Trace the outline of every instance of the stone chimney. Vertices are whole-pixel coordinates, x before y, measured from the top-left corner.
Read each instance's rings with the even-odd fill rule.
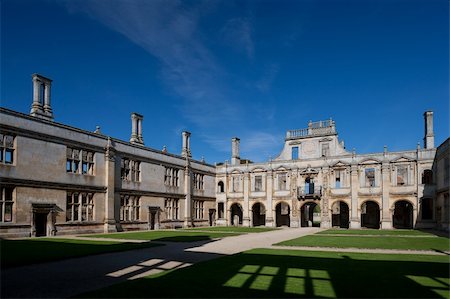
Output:
[[[424,146],[425,149],[430,149],[434,148],[434,141],[433,122],[433,112],[431,111],[427,111],[424,113],[425,127]]]
[[[191,133],[186,131],[183,131],[182,134],[182,157],[186,158],[187,157],[191,157],[190,146],[190,139]]]
[[[231,164],[234,165],[239,165],[240,163],[240,139],[236,137],[235,137],[233,138],[232,139],[232,155]]]
[[[38,74],[32,74],[33,90],[33,101],[30,114],[32,116],[53,121],[53,114],[51,106],[51,84],[52,80]]]
[[[142,133],[142,124],[143,116],[139,114],[135,113],[131,113],[132,127],[132,132],[130,140],[130,143],[142,145],[144,145],[144,143]]]

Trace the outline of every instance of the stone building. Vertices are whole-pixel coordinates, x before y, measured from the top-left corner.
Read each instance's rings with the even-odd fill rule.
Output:
[[[100,128],[90,132],[55,122],[51,105],[51,80],[35,73],[33,77],[33,101],[29,115],[0,107],[0,236],[43,236],[74,233],[105,232],[216,225],[271,226],[284,226],[299,227],[311,226],[353,228],[432,228],[449,229],[449,139],[436,149],[434,145],[433,112],[425,112],[425,131],[424,146],[409,151],[389,152],[386,147],[383,153],[357,154],[346,150],[343,142],[338,139],[335,121],[329,120],[309,123],[306,129],[288,131],[279,157],[264,163],[256,163],[240,158],[239,139],[233,137],[231,162],[220,163],[215,166],[191,158],[189,132],[182,132],[182,147],[180,155],[168,153],[166,149],[156,150],[145,146],[142,129],[143,116],[136,113],[131,114],[132,128],[129,142],[101,134]]]
[[[215,217],[215,166],[191,159],[189,132],[182,132],[182,155],[177,155],[144,146],[142,127],[143,116],[136,113],[131,114],[132,130],[129,142],[103,135],[98,128],[94,133],[54,122],[51,104],[51,80],[34,73],[33,78],[33,100],[30,116],[0,107],[0,184],[1,188],[0,215],[0,236],[40,236],[60,234],[92,232],[107,232],[138,229],[152,229],[212,225]]]
[[[448,140],[439,147],[437,157],[434,145],[433,120],[433,111],[424,112],[425,124],[424,149],[418,144],[416,149],[407,151],[389,152],[385,146],[383,153],[359,154],[345,149],[344,142],[339,140],[335,122],[330,120],[309,123],[305,129],[287,131],[283,149],[277,158],[264,163],[252,163],[248,160],[241,160],[239,150],[239,138],[233,138],[231,163],[222,163],[216,167],[217,225],[276,226],[305,227],[310,226],[350,228],[432,228],[437,227],[448,230],[449,201],[448,196],[449,167]]]

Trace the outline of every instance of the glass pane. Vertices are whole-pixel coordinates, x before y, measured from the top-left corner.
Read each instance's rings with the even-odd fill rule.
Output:
[[[71,221],[72,219],[72,205],[68,203],[66,207],[66,221]]]
[[[13,163],[13,152],[10,150],[6,149],[5,152],[5,163],[9,164]]]
[[[76,204],[72,207],[74,208],[73,220],[76,221],[80,218],[78,216],[79,210],[79,206],[80,205]]]
[[[71,160],[67,160],[66,165],[66,172],[71,172],[72,170],[72,164]]]
[[[12,220],[12,203],[5,203],[5,211],[4,222],[11,222]]]
[[[82,173],[85,174],[88,172],[88,166],[87,162],[83,162],[82,165]]]
[[[4,152],[3,148],[0,148],[0,162],[3,161],[3,152]]]
[[[2,214],[3,208],[3,204],[4,203],[0,202],[0,222],[3,222],[3,212]]]

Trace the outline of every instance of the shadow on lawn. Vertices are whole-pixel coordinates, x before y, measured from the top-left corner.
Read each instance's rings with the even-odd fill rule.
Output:
[[[168,242],[193,242],[204,241],[209,242],[215,240],[210,237],[206,235],[197,235],[193,236],[172,236],[157,238],[156,238],[151,241]]]
[[[317,297],[399,298],[447,298],[449,286],[448,282],[449,272],[448,263],[431,261],[412,261],[407,258],[385,258],[393,260],[354,259],[348,254],[318,257],[315,253],[299,253],[282,255],[270,254],[270,250],[256,250],[252,252],[233,255],[198,264],[159,276],[134,280],[82,295],[88,297],[151,297],[155,298],[198,297],[245,298],[269,297],[273,298],[288,297],[306,298]]]

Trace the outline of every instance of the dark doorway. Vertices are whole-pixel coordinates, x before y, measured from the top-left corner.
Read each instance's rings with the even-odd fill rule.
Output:
[[[215,218],[215,209],[210,209],[209,212],[209,226],[214,226]]]
[[[36,237],[46,236],[47,234],[47,219],[48,213],[35,213],[35,221]]]
[[[253,206],[252,210],[253,222],[253,226],[265,226],[265,207],[263,204],[259,203],[255,203]]]
[[[311,227],[315,226],[316,227],[320,227],[320,221],[314,221],[314,214],[316,214],[316,217],[320,217],[320,209],[318,205],[316,203],[312,202],[307,202],[302,206],[300,210],[301,216],[301,227]]]
[[[361,210],[361,227],[371,228],[375,229],[379,229],[380,227],[380,212],[379,207],[377,203],[373,201],[367,201],[362,205]]]
[[[149,224],[150,230],[155,230],[155,224],[156,212],[150,212],[150,219]]]
[[[230,217],[231,223],[231,225],[236,226],[242,225],[243,212],[242,209],[239,204],[235,203],[231,206],[230,210],[231,218]]]
[[[393,217],[393,224],[394,228],[401,229],[412,229],[413,227],[413,209],[412,204],[407,201],[403,200],[402,200],[395,202],[395,205]]]
[[[342,201],[338,201],[333,204],[332,209],[332,226],[334,227],[345,228],[349,228],[349,209],[348,205],[344,202]]]
[[[276,206],[276,225],[277,227],[284,226],[290,226],[290,208],[288,204],[283,202],[282,203],[278,203]]]

